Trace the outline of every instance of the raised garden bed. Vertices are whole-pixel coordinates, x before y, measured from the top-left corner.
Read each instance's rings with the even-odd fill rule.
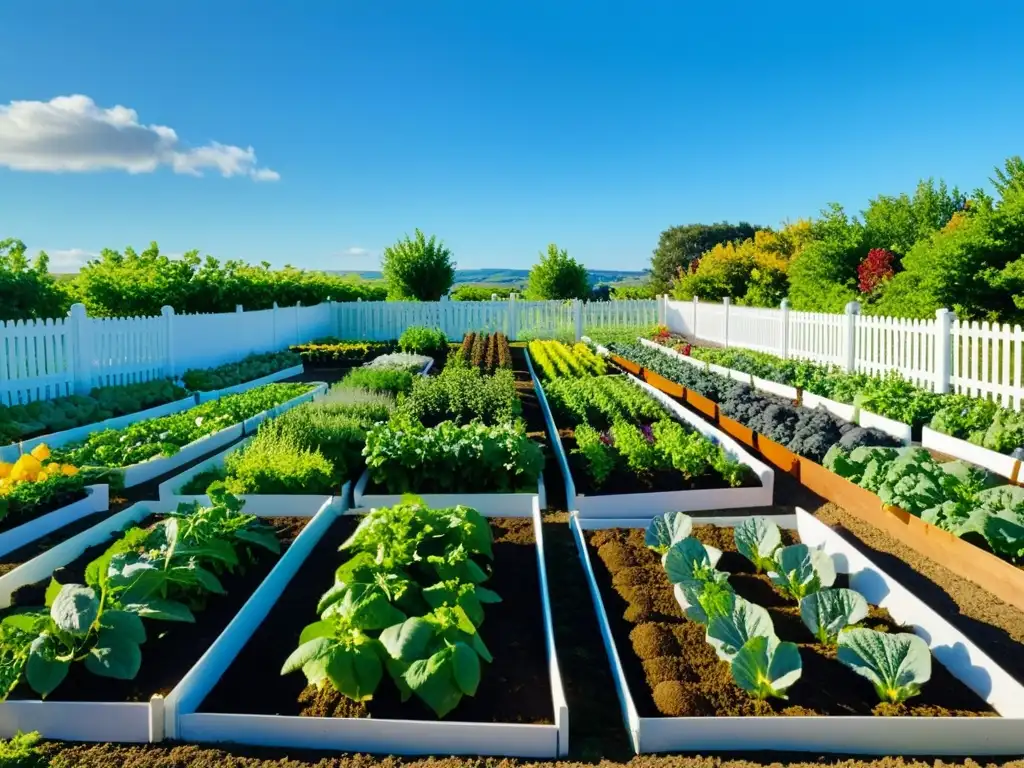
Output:
[[[51,511],[10,527],[4,527],[0,535],[0,556],[4,556],[83,518],[109,509],[109,485],[103,484],[85,486],[85,496]]]
[[[488,606],[484,629],[494,660],[483,672],[475,697],[465,698],[441,721],[416,698],[402,703],[385,679],[371,700],[358,703],[342,697],[329,686],[323,689],[308,685],[301,674],[277,675],[286,657],[297,647],[301,633],[340,562],[338,547],[354,530],[359,520],[351,515],[319,519],[309,526],[311,545],[301,566],[249,604],[194,671],[189,695],[179,700],[171,737],[189,741],[230,742],[254,745],[397,754],[475,754],[549,758],[566,754],[568,747],[568,717],[554,645],[539,511],[535,507],[528,515],[513,517],[490,515],[494,537],[494,576],[486,583],[502,596],[502,602]]]
[[[1021,461],[1013,457],[938,431],[926,426],[922,429],[921,443],[924,448],[936,451],[949,456],[969,462],[1006,478],[1016,484],[1020,478]]]
[[[647,520],[585,520],[574,514],[570,522],[591,592],[627,726],[636,752],[777,750],[791,752],[862,754],[1017,754],[1024,717],[1024,689],[960,633],[840,537],[801,509],[795,516],[773,517],[791,540],[824,549],[838,573],[835,585],[858,591],[872,607],[864,625],[914,633],[925,641],[932,652],[931,679],[922,685],[921,694],[902,705],[881,704],[870,683],[839,662],[804,626],[794,603],[789,602],[735,550],[729,530],[745,518],[695,518],[692,536],[725,552],[718,563],[738,595],[767,609],[780,640],[798,643],[803,668],[799,679],[786,691],[790,700],[753,698],[734,684],[728,666],[705,641],[705,627],[685,617],[657,555],[643,545]]]
[[[163,739],[176,708],[177,699],[188,690],[189,669],[204,656],[224,629],[234,622],[237,612],[257,597],[266,578],[303,554],[293,551],[292,543],[298,541],[311,516],[285,516],[286,508],[264,518],[274,527],[282,550],[279,556],[263,549],[255,563],[233,573],[222,573],[219,579],[227,594],[208,594],[200,610],[194,611],[195,622],[146,621],[147,637],[141,645],[142,661],[135,679],[125,680],[94,676],[80,663],[72,664],[66,679],[43,702],[23,681],[0,706],[0,736],[10,737],[17,731],[37,731],[47,738],[89,741],[155,742]],[[138,503],[68,540],[0,577],[0,607],[41,605],[51,577],[60,568],[60,583],[83,583],[85,567],[108,548],[125,528],[148,525],[160,518],[169,505]],[[326,505],[317,514],[325,516],[335,512]]]
[[[221,398],[227,395],[240,393],[266,384],[280,381],[297,376],[301,376],[304,372],[304,367],[301,363],[255,379],[232,386],[210,391],[196,392],[197,403],[201,403]]]
[[[711,475],[688,481],[677,471],[660,473],[651,479],[650,490],[645,492],[643,485],[623,471],[610,475],[605,485],[596,490],[587,474],[578,455],[570,453],[574,440],[555,423],[553,412],[528,355],[527,361],[539,395],[549,433],[560,438],[552,442],[562,471],[569,507],[587,516],[648,516],[654,512],[749,507],[770,505],[773,497],[774,475],[771,469],[747,453],[717,430],[650,385],[630,376],[628,380],[646,393],[663,408],[666,414],[722,446],[733,459],[749,467],[754,478],[748,487],[730,487],[719,477]],[[674,486],[673,490],[660,489]]]
[[[538,479],[536,492],[525,491],[514,493],[427,493],[415,492],[429,507],[440,508],[462,504],[473,508],[488,516],[514,516],[529,515],[534,508],[541,509],[546,508],[546,495],[542,474]],[[365,470],[353,488],[353,507],[357,509],[366,509],[390,506],[399,503],[404,495],[388,493],[370,483],[369,471]]]

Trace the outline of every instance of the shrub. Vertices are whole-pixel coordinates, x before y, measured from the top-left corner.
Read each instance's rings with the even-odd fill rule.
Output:
[[[495,286],[481,285],[460,285],[450,295],[451,300],[456,301],[492,301],[492,295],[497,295],[497,300],[504,300],[508,299],[513,290],[512,288]]]
[[[313,450],[303,447],[292,431],[276,419],[263,424],[252,441],[243,448],[228,455],[225,460],[226,488],[231,494],[329,494],[338,492],[340,475],[320,450]]]
[[[423,232],[416,228],[414,238],[405,237],[394,245],[385,249],[382,258],[382,271],[388,286],[388,299],[395,300],[437,301],[449,291],[454,281],[455,270],[450,251],[432,235],[428,241]]]
[[[394,394],[410,391],[413,385],[414,375],[405,369],[362,367],[351,371],[339,383],[340,387],[354,388]]]
[[[290,410],[274,420],[280,433],[305,450],[318,451],[330,462],[334,470],[334,476],[342,480],[353,479],[362,471],[363,463],[361,454],[365,441],[366,429],[372,422],[336,406],[327,408],[319,403],[312,403]]]
[[[404,331],[399,339],[399,348],[404,352],[430,356],[437,356],[447,351],[447,337],[443,331],[437,328],[431,328],[416,326],[411,326]]]
[[[569,256],[566,250],[559,250],[555,244],[550,244],[546,252],[541,252],[539,262],[530,270],[525,295],[532,300],[587,299],[590,294],[589,275],[584,265]]]
[[[518,415],[521,407],[516,395],[514,375],[509,370],[499,370],[493,375],[483,375],[479,369],[459,366],[448,366],[437,377],[420,377],[414,382],[411,393],[405,397],[399,409],[403,413],[428,426],[435,426],[444,421],[453,421],[460,424],[467,423],[475,419],[487,424],[509,424]]]
[[[486,337],[482,334],[477,334],[474,340],[469,361],[469,365],[474,368],[481,368],[483,364],[486,344]]]
[[[340,383],[335,383],[327,394],[315,403],[318,407],[331,410],[335,410],[357,418],[367,424],[387,420],[395,407],[395,399],[390,394],[352,387],[344,386]]]

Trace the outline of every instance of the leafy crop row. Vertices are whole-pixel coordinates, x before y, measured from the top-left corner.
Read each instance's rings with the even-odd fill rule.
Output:
[[[304,364],[314,366],[340,365],[366,362],[378,355],[393,352],[397,347],[397,342],[361,342],[343,341],[329,337],[289,347],[290,351],[299,355]]]
[[[487,425],[511,424],[520,414],[521,408],[516,392],[514,376],[510,370],[500,369],[492,375],[484,375],[479,368],[470,368],[448,364],[438,376],[415,378],[410,392],[402,399],[400,411],[427,426],[436,426],[444,421],[453,421],[459,424],[465,424],[476,419]]]
[[[775,523],[764,517],[750,517],[734,529],[736,549],[753,564],[758,572],[766,571],[777,591],[786,599],[799,603],[801,619],[808,630],[822,645],[837,646],[836,658],[855,672],[871,681],[881,702],[900,703],[916,695],[931,676],[931,654],[925,641],[913,634],[882,632],[857,626],[868,614],[868,603],[854,590],[832,587],[837,575],[831,557],[823,551],[800,543],[783,547],[781,534]],[[786,691],[802,677],[802,662],[798,645],[778,639],[770,616],[764,608],[735,594],[727,573],[716,568],[722,553],[691,536],[692,520],[684,513],[670,513],[654,519],[645,533],[645,543],[663,556],[663,565],[687,618],[706,626],[706,638],[721,661],[728,663],[735,684],[754,698],[787,698]]]
[[[182,377],[185,386],[194,391],[212,391],[235,386],[250,381],[299,365],[303,361],[299,355],[291,351],[252,354],[239,361],[208,369],[189,369]]]
[[[39,444],[30,453],[21,455],[15,463],[0,463],[0,530],[16,526],[85,497],[86,476],[73,465],[50,461],[51,454],[46,444]]]
[[[1012,485],[1000,485],[1000,478],[964,462],[937,463],[924,449],[859,448],[849,452],[836,445],[825,457],[825,467],[876,495],[886,504],[897,506],[929,523],[983,547],[1015,563],[1024,560],[1024,488]]]
[[[935,413],[930,425],[932,429],[1017,458],[1024,458],[1024,415],[1021,411],[1004,408],[989,400],[978,399],[963,395],[949,395],[943,397],[943,406]]]
[[[536,340],[529,343],[529,352],[532,359],[539,369],[538,373],[546,380],[552,380],[564,376],[577,377],[603,375],[606,371],[606,363],[582,342],[571,346],[558,341],[546,341]]]
[[[481,585],[490,577],[482,564],[493,558],[491,529],[486,519],[475,510],[462,506],[434,510],[414,499],[392,507],[376,509],[365,516],[352,536],[341,547],[352,556],[336,572],[334,584],[322,597],[316,610],[320,618],[303,629],[297,647],[283,664],[282,675],[301,670],[310,685],[331,685],[341,694],[356,701],[370,701],[387,672],[405,701],[415,695],[442,718],[454,709],[464,697],[476,694],[484,664],[493,659],[478,631],[485,618],[485,605],[502,600],[497,594]]]
[[[479,368],[485,373],[492,373],[501,369],[512,369],[511,348],[507,337],[504,333],[496,332],[488,334],[471,332],[465,335],[461,344],[453,357],[453,362],[457,365],[461,365]]]
[[[46,592],[45,607],[19,609],[0,620],[0,698],[6,699],[21,682],[44,698],[58,688],[66,677],[72,664],[83,663],[88,671],[100,677],[129,680],[137,675],[142,663],[141,646],[147,638],[146,620],[195,622],[193,611],[205,609],[209,596],[225,593],[219,577],[244,567],[265,550],[278,554],[281,547],[272,528],[241,512],[242,503],[228,494],[211,489],[212,506],[183,505],[152,526],[128,528],[107,550],[86,567],[84,584],[60,583],[53,578]]]
[[[80,467],[99,467],[122,468],[160,456],[172,456],[187,444],[231,426],[309,391],[313,385],[301,383],[273,383],[244,392],[223,397],[175,414],[139,422],[118,430],[107,430],[91,434],[85,441],[53,450],[54,459]]]
[[[876,429],[862,428],[838,418],[823,409],[810,409],[794,405],[790,401],[758,391],[747,385],[680,361],[651,348],[639,344],[625,345],[612,344],[613,352],[662,376],[719,403],[721,413],[762,434],[792,451],[820,463],[831,446],[838,443],[851,450],[862,445],[892,446],[896,444],[894,438]]]
[[[156,407],[184,398],[187,392],[167,379],[149,382],[96,388],[88,395],[75,395],[11,406],[0,405],[0,445],[82,426]]]

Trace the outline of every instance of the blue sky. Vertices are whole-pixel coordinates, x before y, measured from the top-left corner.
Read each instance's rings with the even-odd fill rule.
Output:
[[[1013,43],[1024,18],[1020,2],[695,3],[673,2],[382,2],[230,0],[153,3],[130,0],[35,1],[0,5],[5,52],[0,59],[0,238],[14,236],[71,264],[84,253],[156,240],[170,253],[196,248],[216,256],[329,269],[376,269],[381,248],[417,226],[446,240],[460,267],[528,267],[545,244],[554,241],[593,268],[644,269],[661,230],[676,223],[742,219],[766,225],[814,213],[832,199],[859,211],[872,195],[909,191],[920,177],[936,176],[968,189],[987,183],[993,165],[1024,150],[1024,47]]]

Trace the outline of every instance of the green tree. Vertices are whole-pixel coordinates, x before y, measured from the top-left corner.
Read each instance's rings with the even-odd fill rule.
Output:
[[[755,231],[761,229],[743,221],[735,225],[725,222],[713,224],[692,224],[670,227],[661,233],[657,248],[653,251],[651,273],[651,282],[656,293],[668,293],[679,274],[688,272],[691,263],[716,245],[753,238]]]
[[[407,236],[384,250],[382,261],[382,270],[388,289],[388,298],[392,300],[406,300],[435,301],[447,294],[454,282],[455,269],[450,250],[433,236],[428,240],[418,227],[412,240]]]
[[[812,223],[811,240],[796,256],[789,267],[790,299],[794,309],[809,311],[842,312],[847,302],[858,299],[857,282],[857,267],[867,252],[864,241],[864,226],[854,217],[850,218],[840,204],[834,203],[821,212],[821,217]]]
[[[912,198],[905,193],[895,196],[880,195],[869,202],[869,206],[863,213],[865,232],[865,243],[868,248],[883,248],[901,256],[906,255],[916,243],[944,227],[956,212],[963,210],[967,198],[956,188],[949,190],[943,180],[936,185],[932,179],[920,181]]]
[[[26,255],[26,246],[22,241],[14,239],[0,240],[0,320],[16,320],[58,318],[65,316],[71,303],[68,288],[57,282],[48,272],[49,259],[46,253],[41,251],[34,261],[30,262]]]
[[[525,294],[526,298],[532,300],[584,299],[590,296],[590,286],[588,272],[584,266],[569,256],[566,250],[559,250],[556,244],[550,244],[545,252],[541,252],[539,261],[531,269],[528,276]]]

